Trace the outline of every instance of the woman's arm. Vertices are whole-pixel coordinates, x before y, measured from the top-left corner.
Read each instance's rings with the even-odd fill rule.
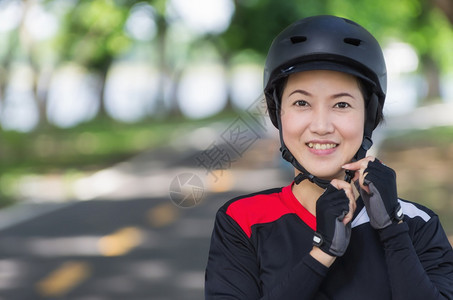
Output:
[[[220,210],[217,215],[211,240],[211,244],[206,272],[205,299],[270,299],[274,300],[283,299],[287,300],[294,299],[312,299],[316,293],[327,272],[328,268],[308,254],[274,287],[268,295],[263,295],[259,274],[260,270],[256,252],[249,238],[232,218]],[[275,255],[284,255],[279,252]]]
[[[392,292],[393,298],[397,300],[408,299],[414,300],[419,299],[453,299],[453,252],[437,217],[432,217],[414,236],[415,240],[411,240],[408,230],[408,226],[405,222],[392,225],[378,232],[383,244]]]
[[[343,255],[349,243],[351,228],[350,221],[355,208],[355,199],[350,184],[345,182],[333,181],[334,185],[330,185],[317,201],[316,205],[317,223],[317,232],[314,240],[316,245],[311,252],[304,256],[301,261],[294,265],[285,277],[281,278],[279,283],[272,287],[268,287],[264,290],[270,291],[268,295],[264,295],[261,286],[259,260],[250,238],[231,217],[221,210],[217,214],[214,228],[206,273],[206,299],[221,295],[225,299],[283,299],[287,300],[294,299],[312,299],[317,292],[321,283],[325,277],[330,266],[337,256]],[[274,255],[286,255],[283,253],[277,253]],[[313,243],[309,239],[306,243]]]
[[[453,256],[452,249],[439,222],[438,218],[434,215],[423,223],[411,239],[407,222],[415,224],[415,220],[410,220],[408,216],[403,217],[404,211],[398,201],[396,183],[396,175],[394,171],[372,157],[368,157],[360,161],[346,165],[343,168],[358,171],[354,179],[358,181],[361,195],[370,218],[370,224],[379,234],[385,253],[393,299],[453,299]]]

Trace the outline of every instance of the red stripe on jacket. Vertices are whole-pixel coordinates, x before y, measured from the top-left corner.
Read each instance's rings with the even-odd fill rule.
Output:
[[[287,186],[282,188],[280,192],[268,194],[260,194],[245,198],[240,199],[230,204],[226,212],[230,217],[234,219],[249,238],[251,237],[253,225],[267,223],[275,221],[287,214],[293,213],[298,215],[307,225],[315,231],[316,229],[316,217],[303,207],[291,191],[292,184]]]

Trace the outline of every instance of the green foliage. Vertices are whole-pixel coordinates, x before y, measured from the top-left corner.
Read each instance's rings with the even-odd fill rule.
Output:
[[[64,129],[49,126],[31,133],[21,133],[13,131],[4,131],[0,136],[0,176],[7,174],[16,174],[56,172],[62,172],[66,169],[92,170],[106,167],[152,148],[167,146],[172,142],[172,136],[176,136],[180,131],[193,129],[210,124],[215,121],[230,120],[232,116],[227,113],[203,120],[191,121],[181,118],[171,118],[157,122],[149,120],[131,124],[117,122],[108,118],[103,119],[99,118],[72,128]]]
[[[453,140],[453,127],[449,126],[443,127],[435,127],[427,129],[417,130],[412,130],[405,132],[397,132],[393,135],[386,138],[384,146],[389,149],[412,148],[417,148],[429,146],[438,148],[447,151],[451,150],[447,147],[452,144]]]
[[[317,0],[301,1],[244,0],[237,1],[236,12],[229,29],[220,37],[224,46],[231,52],[236,53],[246,49],[251,49],[264,57],[273,37],[293,21],[308,16],[322,14],[332,14],[352,19],[365,27],[384,45],[390,39],[396,38],[413,46],[420,55],[427,54],[433,58],[445,71],[453,69],[453,57],[450,53],[453,46],[453,33],[452,26],[443,13],[433,6],[430,1],[411,0],[353,1]]]
[[[263,0],[261,1],[238,1],[236,8],[236,12],[230,26],[227,31],[220,36],[222,42],[230,51],[235,53],[246,49],[250,49],[264,56],[271,43],[273,37],[279,33],[283,28],[304,15],[299,10],[294,1],[283,1]]]
[[[63,60],[69,60],[74,61],[92,69],[96,69],[105,70],[110,64],[114,58],[128,50],[131,45],[129,37],[125,34],[123,29],[129,13],[128,8],[118,6],[111,0],[96,0],[92,1],[82,0],[67,13],[63,20],[58,40],[59,50]]]

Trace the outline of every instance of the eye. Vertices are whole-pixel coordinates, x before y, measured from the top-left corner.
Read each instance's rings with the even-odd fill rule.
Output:
[[[304,107],[308,106],[309,105],[307,101],[303,100],[297,100],[299,101],[295,101],[294,104],[295,106]]]
[[[336,103],[334,107],[339,108],[349,108],[350,106],[348,103],[344,102],[338,102],[340,103]]]

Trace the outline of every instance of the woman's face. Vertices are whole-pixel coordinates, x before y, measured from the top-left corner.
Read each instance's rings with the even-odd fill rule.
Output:
[[[310,173],[320,178],[329,179],[337,178],[342,179],[344,173],[341,166],[351,161],[361,144],[364,132],[365,110],[364,99],[360,89],[358,80],[354,76],[341,72],[322,70],[316,70],[297,73],[290,75],[283,92],[281,110],[282,133],[285,144],[301,165]]]

